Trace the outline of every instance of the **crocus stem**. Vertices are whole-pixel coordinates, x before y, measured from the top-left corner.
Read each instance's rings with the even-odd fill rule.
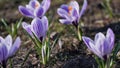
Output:
[[[81,42],[82,39],[82,30],[78,27],[80,26],[77,26],[77,30],[78,38]]]
[[[106,64],[105,68],[110,68],[110,58],[108,58],[106,62]]]
[[[10,68],[12,68],[13,64],[12,66],[12,59],[9,59],[10,64]]]

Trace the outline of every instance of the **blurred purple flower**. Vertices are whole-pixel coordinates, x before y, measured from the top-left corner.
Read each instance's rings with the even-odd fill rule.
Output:
[[[32,18],[38,17],[42,17],[46,12],[49,8],[50,6],[51,0],[43,0],[41,4],[37,1],[39,0],[30,0],[29,4],[27,4],[25,8],[24,6],[19,6],[19,10],[22,15]]]
[[[62,19],[58,20],[62,23],[65,24],[72,24],[76,26],[78,26],[79,20],[80,19],[82,15],[85,11],[87,7],[87,0],[84,0],[84,3],[82,8],[80,12],[79,8],[79,4],[76,2],[78,1],[72,0],[68,5],[64,4],[60,6],[62,7],[58,8],[57,12],[60,16]]]
[[[95,35],[95,37],[94,41],[92,40],[88,37],[83,36],[82,38],[84,42],[91,51],[93,51],[94,55],[95,54],[102,59],[106,60],[110,54],[113,48],[114,44],[115,37],[113,31],[109,28],[107,31],[107,33],[105,37],[104,34],[100,32]]]
[[[38,18],[34,18],[31,24],[32,25],[25,23],[27,22],[23,22],[22,25],[22,26],[28,33],[29,35],[30,33],[30,36],[34,37],[35,34],[35,36],[41,41],[43,41],[44,37],[45,38],[47,30],[48,30],[48,20],[46,16],[44,16],[40,19]],[[34,35],[32,34],[34,33]]]
[[[7,60],[9,57],[12,57],[18,49],[20,47],[21,41],[19,37],[16,38],[15,42],[13,43],[11,35],[8,35],[4,40],[0,35],[0,62],[2,63],[2,65],[6,65]],[[13,44],[12,43],[13,43]]]

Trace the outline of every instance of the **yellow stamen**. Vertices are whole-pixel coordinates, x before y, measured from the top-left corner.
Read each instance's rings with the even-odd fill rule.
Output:
[[[71,7],[73,6],[70,6],[68,7],[69,13],[70,15],[73,8]]]
[[[36,8],[38,8],[40,6],[38,2],[36,2],[35,7]]]

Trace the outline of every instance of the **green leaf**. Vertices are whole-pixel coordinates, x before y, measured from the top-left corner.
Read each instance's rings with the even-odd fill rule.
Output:
[[[113,52],[113,58],[115,61],[116,57],[116,56],[118,52],[120,49],[120,42],[118,42],[115,46],[115,48]]]

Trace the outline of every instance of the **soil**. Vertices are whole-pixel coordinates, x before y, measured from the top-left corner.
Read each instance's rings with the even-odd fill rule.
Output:
[[[18,36],[20,36],[22,41],[22,42],[21,46],[19,50],[12,58],[12,68],[52,68],[97,68],[97,64],[94,58],[93,57],[93,53],[87,49],[86,45],[82,42],[81,42],[76,38],[75,31],[74,27],[71,25],[64,25],[58,22],[59,17],[56,12],[56,9],[61,6],[60,5],[64,3],[69,3],[67,2],[71,0],[66,1],[58,0],[52,0],[52,2],[51,6],[46,15],[50,20],[50,29],[51,43],[53,42],[58,35],[60,35],[60,36],[57,43],[54,47],[50,56],[50,62],[45,66],[40,63],[40,60],[37,54],[33,43],[25,33],[23,33],[23,29],[21,26],[20,29],[18,31]],[[116,43],[119,42],[120,36],[119,37],[120,33],[120,0],[112,0],[111,5],[114,15],[111,19],[110,17],[106,10],[102,5],[102,0],[88,0],[88,5],[87,10],[81,18],[80,22],[82,31],[84,36],[88,36],[93,38],[97,32],[101,32],[106,33],[107,29],[109,28],[113,29],[113,30],[116,35]],[[33,19],[30,19],[26,17],[24,17],[19,13],[18,8],[19,5],[24,5],[28,3],[28,1],[21,0],[21,1],[14,0],[10,1],[5,0],[4,2],[0,1],[0,18],[4,18],[8,23],[8,25],[14,24],[17,21],[22,17],[23,17],[23,21],[29,22]],[[5,29],[3,23],[2,25],[0,21],[0,35],[4,37],[8,34]],[[119,58],[117,61],[116,59],[116,63],[114,66],[114,68],[120,68],[120,63]],[[29,54],[27,59],[23,65],[22,64],[28,52],[29,52]],[[82,6],[83,0],[79,0],[78,3],[79,1],[80,6]],[[10,63],[8,62],[7,66],[8,68],[10,67]],[[74,30],[70,30],[71,27]]]

